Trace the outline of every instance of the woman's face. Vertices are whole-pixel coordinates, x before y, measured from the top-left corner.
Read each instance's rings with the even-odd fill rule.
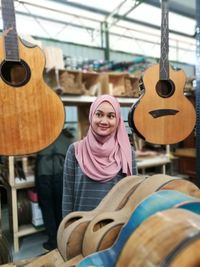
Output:
[[[117,120],[115,111],[113,107],[110,103],[105,101],[100,104],[93,115],[91,125],[93,129],[98,135],[102,136],[106,136],[111,134],[116,129],[117,125]]]

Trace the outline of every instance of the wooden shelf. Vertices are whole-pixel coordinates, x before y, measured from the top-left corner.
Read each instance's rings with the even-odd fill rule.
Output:
[[[28,175],[26,172],[28,170],[27,161],[27,157],[21,157],[23,168],[25,172],[26,176],[27,180],[21,179],[16,177],[15,174],[15,168],[14,166],[15,160],[20,160],[20,157],[15,157],[11,156],[9,157],[8,158],[8,176],[5,180],[4,178],[4,183],[9,194],[10,203],[9,207],[11,211],[12,219],[12,225],[9,226],[12,227],[14,251],[17,252],[19,251],[19,238],[23,236],[35,233],[44,230],[44,227],[37,228],[35,227],[31,224],[23,225],[19,226],[18,219],[18,205],[17,207],[18,199],[18,190],[26,189],[34,187],[35,184],[33,175]]]
[[[74,95],[78,97],[83,95],[88,96],[94,96],[98,95],[107,94],[113,95],[119,97],[139,97],[139,78],[126,72],[110,72],[80,71],[74,70],[58,69],[52,68],[51,70],[47,71],[45,77],[48,83],[56,92],[72,96]]]
[[[157,155],[159,156],[143,157],[138,157],[137,160],[137,167],[142,170],[142,174],[145,174],[145,169],[152,167],[162,166],[162,173],[165,174],[166,172],[166,165],[170,163],[172,163],[171,162],[170,158],[166,155]]]
[[[181,157],[197,158],[196,157],[196,149],[194,148],[179,148],[174,152],[174,156]]]
[[[44,227],[37,228],[36,229],[33,225],[30,224],[26,225],[20,226],[16,235],[18,237],[20,237],[28,235],[39,232],[39,231],[43,231],[44,229]]]
[[[23,189],[30,188],[35,186],[34,176],[33,175],[31,176],[26,176],[26,180],[18,178],[19,177],[15,177],[15,183],[14,187],[17,189]]]
[[[64,95],[66,96],[61,96],[61,99],[64,104],[71,104],[75,105],[86,104],[91,104],[96,98],[96,96],[83,96],[85,95],[78,96]],[[119,101],[120,105],[125,106],[129,105],[130,106],[138,100],[138,98],[121,97],[117,97],[118,101]]]

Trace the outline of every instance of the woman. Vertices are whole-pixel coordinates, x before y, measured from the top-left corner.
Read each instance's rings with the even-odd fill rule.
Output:
[[[90,126],[86,137],[82,140],[74,143],[69,146],[66,156],[64,165],[63,188],[62,215],[64,216],[73,211],[88,211],[94,209],[100,202],[112,187],[121,179],[126,176],[137,174],[137,170],[135,158],[135,154],[131,147],[120,110],[120,106],[116,98],[108,95],[102,95],[97,98],[90,107],[89,118]]]

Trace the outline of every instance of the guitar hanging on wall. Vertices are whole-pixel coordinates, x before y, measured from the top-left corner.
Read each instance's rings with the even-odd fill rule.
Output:
[[[16,30],[14,0],[2,0],[3,33],[0,39],[0,129],[0,155],[21,155],[34,153],[43,149],[55,141],[63,128],[65,116],[64,107],[60,99],[54,91],[46,85],[43,79],[43,74],[45,63],[45,58],[41,49],[36,46],[26,46],[18,36]]]
[[[144,93],[141,97],[132,107],[129,113],[129,126],[134,129],[137,134],[148,142],[155,144],[174,144],[183,140],[191,133],[195,125],[196,119],[195,109],[191,102],[184,96],[184,86],[186,81],[186,77],[183,70],[175,70],[169,65],[168,56],[168,4],[167,0],[162,0],[161,43],[161,56],[159,64],[151,65],[145,72],[143,77]]]

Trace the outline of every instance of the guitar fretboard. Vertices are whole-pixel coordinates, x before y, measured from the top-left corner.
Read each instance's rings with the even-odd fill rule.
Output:
[[[168,5],[167,0],[162,0],[162,12],[161,31],[161,47],[160,66],[160,80],[168,80],[169,78],[169,71],[168,52],[169,48],[168,43]]]
[[[18,38],[16,28],[15,12],[13,0],[1,0],[2,8],[3,28],[4,32],[3,32],[5,43],[4,41],[5,49],[5,60],[10,61],[19,61],[19,55],[18,42]]]

